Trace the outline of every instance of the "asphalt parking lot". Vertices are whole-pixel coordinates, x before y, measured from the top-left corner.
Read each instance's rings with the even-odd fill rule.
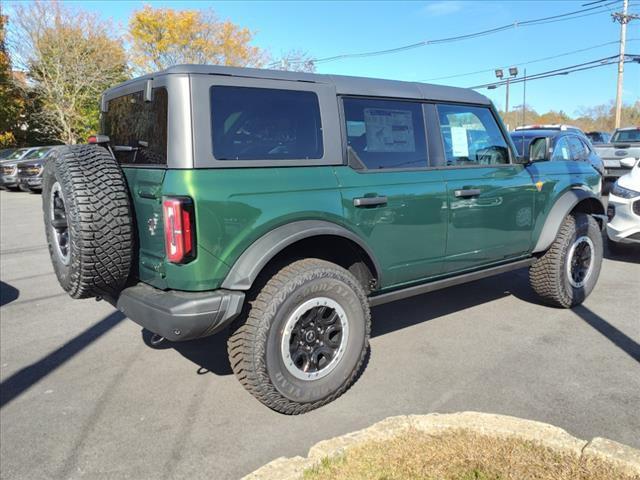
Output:
[[[607,255],[598,286],[582,307],[563,311],[539,305],[528,287],[527,271],[518,271],[374,309],[370,359],[367,369],[353,388],[332,404],[303,416],[288,417],[271,411],[255,400],[236,381],[227,362],[224,335],[156,349],[147,346],[142,329],[103,302],[70,300],[58,285],[50,265],[41,224],[41,196],[0,191],[1,208],[0,409],[0,476],[4,479],[77,478],[146,478],[235,479],[279,456],[301,455],[319,440],[362,428],[391,415],[471,410],[512,415],[556,424],[581,438],[603,436],[640,448],[640,249],[631,249],[618,256]]]

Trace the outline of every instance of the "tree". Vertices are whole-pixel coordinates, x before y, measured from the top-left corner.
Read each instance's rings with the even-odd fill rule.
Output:
[[[97,130],[99,117],[99,97],[103,91],[127,78],[126,56],[121,40],[112,38],[109,33],[113,28],[104,19],[76,8],[71,11],[56,1],[48,2],[37,0],[32,3],[16,6],[15,33],[19,64],[27,71],[29,95],[34,101],[32,105],[32,121],[40,126],[40,134],[63,143],[74,144]]]
[[[253,32],[228,21],[220,21],[212,10],[176,10],[169,8],[155,8],[147,5],[134,13],[129,23],[130,60],[134,68],[141,73],[155,72],[176,64],[211,64],[246,67],[258,67],[263,65],[266,57],[262,50],[250,44],[253,39]]]
[[[278,59],[272,61],[267,65],[271,68],[278,70],[282,70],[313,73],[316,69],[312,58],[307,54],[309,53],[295,49],[285,53]]]
[[[18,140],[21,122],[20,123],[21,115],[24,105],[20,90],[17,88],[6,43],[6,31],[7,17],[3,15],[0,4],[0,148],[15,146]]]
[[[522,105],[511,110],[506,115],[502,110],[499,113],[505,125],[507,125],[510,129],[514,129],[525,124],[534,124],[538,123],[539,115],[530,105],[525,105],[524,120],[523,117]]]
[[[584,130],[612,131],[615,126],[615,103],[612,101],[607,104],[598,105],[591,107],[581,107],[578,111],[578,117],[576,121]],[[633,105],[623,105],[621,121],[621,126],[635,126],[640,124],[640,101],[636,101]]]

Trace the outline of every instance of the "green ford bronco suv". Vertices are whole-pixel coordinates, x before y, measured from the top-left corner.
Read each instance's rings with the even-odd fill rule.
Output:
[[[102,132],[88,144],[62,147],[45,167],[43,201],[44,219],[51,257],[60,284],[73,298],[102,297],[151,332],[172,341],[188,340],[227,330],[230,365],[244,387],[268,407],[287,414],[303,413],[336,399],[354,382],[365,365],[370,327],[370,307],[511,270],[529,266],[532,287],[546,303],[567,308],[581,303],[595,286],[601,268],[604,209],[600,199],[601,177],[588,162],[550,161],[546,138],[533,139],[529,164],[514,156],[515,149],[490,100],[472,90],[387,80],[199,65],[175,67],[126,82],[105,92],[101,100]]]

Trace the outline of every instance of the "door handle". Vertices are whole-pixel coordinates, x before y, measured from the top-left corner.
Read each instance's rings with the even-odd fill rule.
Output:
[[[462,189],[460,190],[455,190],[454,193],[455,197],[464,198],[478,196],[482,193],[480,189]]]
[[[362,197],[353,199],[353,205],[356,207],[361,207],[372,206],[383,205],[387,204],[388,200],[386,196],[377,196],[375,197]]]

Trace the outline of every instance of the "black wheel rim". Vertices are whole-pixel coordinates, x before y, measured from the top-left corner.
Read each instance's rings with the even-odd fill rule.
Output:
[[[348,334],[348,326],[345,313],[341,306],[331,299],[325,298],[317,298],[305,302],[296,309],[288,319],[284,331],[281,348],[284,361],[288,371],[298,378],[308,380],[320,378],[328,374],[338,363],[344,352],[344,347]]]
[[[591,274],[594,262],[594,248],[593,243],[588,236],[583,236],[576,239],[570,249],[567,266],[569,282],[575,288],[580,288],[584,286]]]
[[[63,262],[68,265],[70,258],[70,235],[65,202],[60,185],[57,181],[53,186],[51,191],[50,206],[50,219],[52,231],[53,242],[58,255]]]

